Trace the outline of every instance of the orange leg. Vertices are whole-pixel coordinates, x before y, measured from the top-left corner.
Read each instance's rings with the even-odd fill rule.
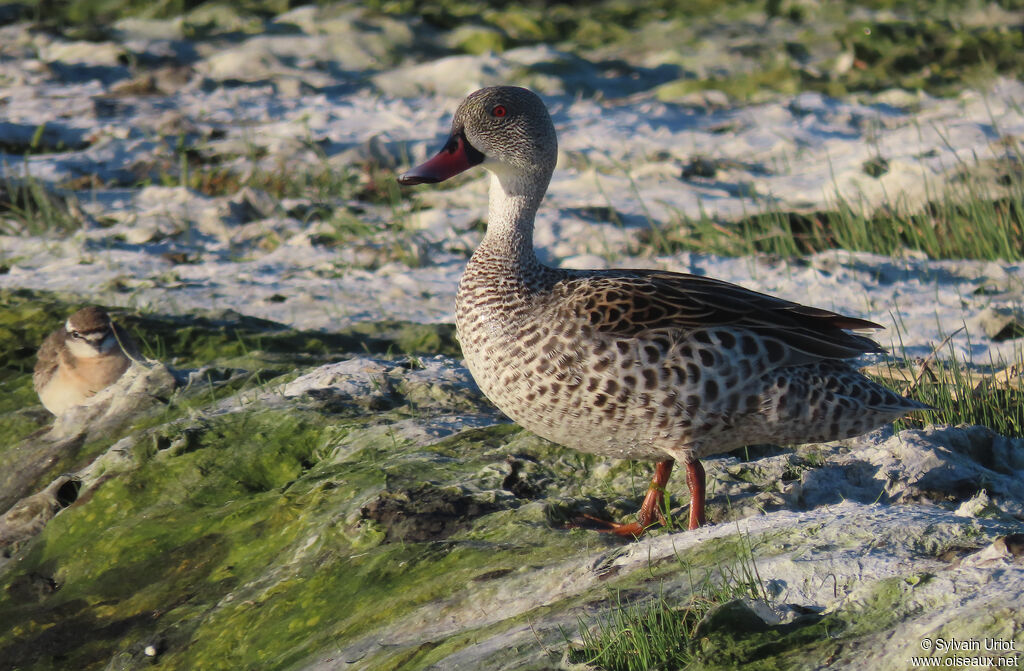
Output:
[[[706,524],[705,508],[706,486],[705,470],[697,459],[693,459],[686,464],[687,473],[686,478],[691,498],[690,504],[688,529],[693,530]]]
[[[587,515],[582,516],[588,521],[578,525],[601,532],[638,538],[653,524],[655,517],[663,524],[667,523],[662,512],[662,504],[665,487],[673,468],[674,460],[669,459],[657,463],[653,477],[635,522],[631,523],[617,523],[600,519]],[[693,530],[706,524],[705,506],[706,488],[706,479],[704,467],[696,458],[686,463],[686,479],[691,498],[688,525],[688,529]]]
[[[621,536],[640,537],[653,522],[656,516],[662,523],[666,522],[662,510],[662,505],[665,487],[672,471],[674,463],[674,459],[667,459],[656,463],[655,472],[638,514],[636,522],[630,523],[619,523],[603,520],[587,515],[583,515],[590,522],[582,525],[600,532],[611,533]]]

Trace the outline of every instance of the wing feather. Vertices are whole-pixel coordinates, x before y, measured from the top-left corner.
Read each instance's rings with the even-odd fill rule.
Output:
[[[884,351],[874,340],[848,331],[881,329],[880,324],[785,300],[716,279],[687,274],[640,270],[594,272],[568,277],[561,288],[568,303],[574,305],[577,316],[586,319],[598,332],[629,337],[656,330],[692,330],[710,327],[730,326],[776,339],[796,351],[818,358],[851,358],[867,352]]]
[[[42,344],[37,354],[37,360],[33,373],[33,384],[37,393],[50,381],[59,366],[59,353],[64,337],[64,330],[62,326],[49,334]]]

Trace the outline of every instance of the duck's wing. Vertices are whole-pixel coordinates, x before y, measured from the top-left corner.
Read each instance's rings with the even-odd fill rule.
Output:
[[[722,281],[688,274],[640,270],[594,272],[568,276],[561,287],[567,306],[571,305],[576,317],[586,321],[598,331],[611,335],[634,337],[653,331],[687,331],[718,327],[731,327],[740,335],[745,333],[772,339],[791,349],[789,359],[818,358],[847,359],[869,352],[884,351],[873,339],[849,331],[870,330],[884,328],[875,323],[773,297]]]

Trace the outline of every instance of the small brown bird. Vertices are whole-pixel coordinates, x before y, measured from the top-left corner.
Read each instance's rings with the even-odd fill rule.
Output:
[[[44,406],[52,413],[59,416],[71,407],[82,404],[85,400],[117,381],[130,365],[133,357],[137,358],[137,347],[129,335],[113,323],[105,310],[99,307],[92,306],[81,309],[70,316],[63,327],[52,332],[44,341],[39,350],[33,376],[34,387]]]
[[[876,342],[854,331],[882,328],[876,323],[776,298],[711,278],[651,270],[568,270],[542,266],[533,250],[534,217],[550,182],[557,155],[556,131],[541,98],[524,88],[494,87],[476,91],[458,106],[445,147],[434,157],[398,178],[405,185],[440,182],[478,165],[492,172],[487,232],[462,276],[456,300],[456,329],[468,367],[484,393],[511,418],[531,431],[562,445],[604,456],[657,461],[656,472],[635,524],[600,523],[601,529],[624,535],[640,535],[659,513],[663,492],[675,460],[683,461],[691,494],[689,528],[705,524],[705,475],[699,459],[755,443],[800,443],[832,440],[861,434],[926,405],[901,396],[861,375],[848,361],[864,353],[882,351]]]

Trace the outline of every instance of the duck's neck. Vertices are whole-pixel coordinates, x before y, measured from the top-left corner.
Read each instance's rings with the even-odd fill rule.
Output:
[[[550,176],[540,179],[529,179],[517,174],[492,172],[489,196],[489,209],[486,233],[476,254],[485,257],[492,262],[496,261],[522,271],[533,269],[540,265],[536,257],[533,245],[533,236],[535,215],[546,191]]]

